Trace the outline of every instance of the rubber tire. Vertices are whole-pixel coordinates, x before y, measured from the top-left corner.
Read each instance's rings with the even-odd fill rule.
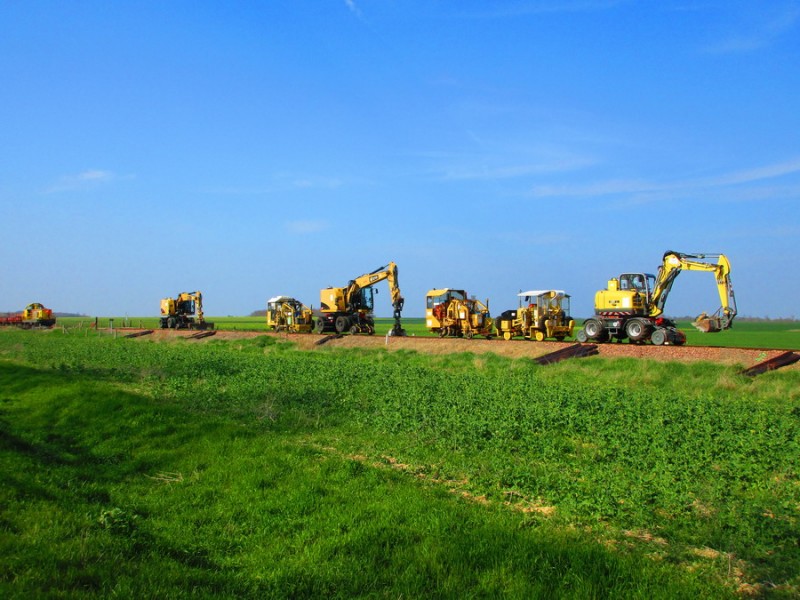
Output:
[[[317,320],[315,328],[314,328],[317,334],[323,334],[325,331],[325,323],[326,323],[324,319],[321,318]]]
[[[335,329],[337,333],[342,333],[348,329],[350,325],[350,319],[343,315],[336,318],[335,323]]]
[[[588,342],[588,337],[586,333],[583,329],[580,329],[576,335],[576,340],[580,343],[584,343]]]
[[[593,339],[600,339],[605,331],[604,327],[600,321],[595,319],[588,319],[584,324],[583,330],[586,334],[588,338]]]
[[[667,332],[663,329],[656,329],[651,335],[651,342],[655,345],[659,346],[664,345],[667,340]]]
[[[625,326],[625,333],[631,341],[636,342],[643,340],[646,337],[647,329],[644,323],[638,319],[630,319]]]

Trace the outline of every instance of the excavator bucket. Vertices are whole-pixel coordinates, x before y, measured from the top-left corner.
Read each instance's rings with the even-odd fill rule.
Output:
[[[705,313],[701,313],[692,324],[695,328],[704,333],[713,333],[722,331],[723,328],[722,323],[722,319],[719,317],[714,317],[710,316]]]

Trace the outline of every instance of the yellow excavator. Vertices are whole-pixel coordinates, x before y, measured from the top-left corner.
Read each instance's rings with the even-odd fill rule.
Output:
[[[316,324],[315,331],[320,334],[329,332],[358,334],[362,333],[370,335],[375,333],[373,310],[374,305],[373,286],[384,280],[388,280],[392,301],[394,323],[388,335],[404,336],[405,332],[401,324],[401,314],[404,302],[399,286],[397,265],[393,262],[351,280],[346,287],[328,287],[320,291],[320,312]]]
[[[311,308],[307,307],[297,299],[286,296],[276,296],[268,300],[267,305],[266,319],[268,328],[276,332],[303,333],[310,333],[314,328],[313,312]]]
[[[207,322],[204,317],[202,295],[198,290],[194,292],[182,292],[174,298],[162,298],[160,305],[161,310],[160,329],[213,329],[213,323]]]
[[[701,332],[712,333],[731,328],[737,312],[735,298],[730,278],[730,263],[724,254],[690,254],[668,251],[664,255],[657,275],[642,273],[626,273],[610,280],[606,289],[597,292],[595,296],[595,316],[585,321],[577,336],[579,342],[605,342],[615,339],[619,341],[629,339],[633,344],[650,342],[656,345],[682,345],[686,342],[685,334],[678,329],[673,321],[663,317],[664,306],[676,277],[682,270],[705,271],[714,274],[721,303],[721,307],[712,315],[701,313],[692,324]]]

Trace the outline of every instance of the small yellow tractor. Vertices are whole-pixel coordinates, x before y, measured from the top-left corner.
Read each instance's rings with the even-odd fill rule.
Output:
[[[310,333],[314,330],[313,310],[306,306],[300,301],[288,296],[276,296],[268,300],[267,305],[266,320],[268,329],[277,332],[300,333]]]
[[[570,296],[561,290],[534,290],[519,293],[519,309],[505,311],[496,320],[496,327],[498,335],[509,341],[514,337],[521,336],[529,340],[542,341],[550,337],[562,342],[567,337],[572,336],[575,323],[570,314]]]
[[[426,295],[426,326],[429,331],[437,333],[441,337],[453,336],[471,339],[476,335],[481,335],[489,339],[493,336],[493,320],[490,315],[488,301],[483,303],[476,299],[467,297],[467,293],[463,290],[445,288],[430,290]]]

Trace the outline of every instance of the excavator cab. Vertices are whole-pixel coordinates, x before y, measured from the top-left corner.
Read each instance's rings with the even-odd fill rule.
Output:
[[[654,289],[656,280],[655,275],[644,273],[626,273],[619,276],[619,289],[625,291],[633,291],[645,294],[649,300],[651,292]]]
[[[374,311],[374,294],[378,291],[371,287],[366,288],[361,288],[357,296],[357,309],[371,313]]]

